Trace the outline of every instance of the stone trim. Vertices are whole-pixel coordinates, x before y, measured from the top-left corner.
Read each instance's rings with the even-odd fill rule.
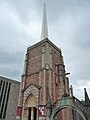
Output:
[[[54,44],[47,38],[43,40],[27,48],[27,51],[31,51],[30,50],[35,48],[41,45],[46,43],[47,42],[48,43],[58,51],[61,52],[61,49],[59,48]]]

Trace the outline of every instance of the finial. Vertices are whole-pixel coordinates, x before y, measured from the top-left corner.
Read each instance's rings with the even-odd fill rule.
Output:
[[[44,3],[43,15],[42,26],[41,36],[41,40],[46,39],[44,38],[48,38],[48,33],[47,20],[46,7],[46,3]]]
[[[89,101],[89,97],[87,92],[86,89],[87,88],[84,88],[85,100],[85,101]]]

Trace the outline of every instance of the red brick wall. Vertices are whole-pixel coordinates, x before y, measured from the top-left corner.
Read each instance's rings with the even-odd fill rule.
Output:
[[[39,73],[35,73],[37,74],[33,74],[25,78],[27,79],[24,81],[26,81],[25,85],[25,89],[26,88],[31,84],[39,85]]]
[[[52,48],[52,64],[53,68],[52,68],[55,72],[55,65],[62,64],[63,64],[63,58],[61,52],[58,51],[54,48]]]
[[[41,68],[42,62],[41,64],[42,58],[42,47],[41,46],[39,47],[34,48],[29,51],[28,52],[27,68],[27,73],[28,75],[39,71]]]

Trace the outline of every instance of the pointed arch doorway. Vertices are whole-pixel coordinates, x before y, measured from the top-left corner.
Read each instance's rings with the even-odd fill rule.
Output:
[[[36,105],[37,107],[35,96],[31,94],[32,95],[28,96],[28,98],[26,100],[25,106],[27,109],[28,115],[27,120],[37,120],[37,109]]]

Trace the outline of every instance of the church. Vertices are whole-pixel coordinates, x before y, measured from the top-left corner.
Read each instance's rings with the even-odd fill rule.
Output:
[[[61,49],[59,48],[48,39],[48,32],[47,19],[46,10],[46,6],[44,3],[43,18],[42,25],[41,38],[40,42],[37,43],[27,48],[27,52],[25,57],[24,66],[24,71],[22,75],[22,78],[20,88],[18,104],[18,117],[21,117],[22,120],[47,120],[51,111],[53,105],[55,104],[56,100],[64,95],[70,95],[69,88],[69,82],[68,77],[65,76],[69,73],[66,73],[65,68],[64,62]],[[68,115],[69,110],[68,112],[67,110],[67,114],[64,115],[64,113],[61,115],[59,116],[63,117],[67,115],[68,119],[69,120],[71,120],[70,119]],[[61,119],[64,120],[64,119],[65,118]],[[49,110],[48,108],[49,105]],[[22,111],[22,116],[21,114]]]
[[[18,104],[17,115],[17,119],[24,120],[49,120],[52,111],[55,106],[56,101],[64,96],[71,96],[73,95],[72,90],[72,86],[70,89],[69,80],[67,76],[69,73],[66,72],[65,67],[64,61],[61,49],[59,48],[53,43],[49,40],[48,35],[47,15],[46,12],[46,5],[44,4],[43,16],[42,25],[41,38],[39,42],[27,48],[27,52],[25,56],[24,66],[24,70],[22,75],[21,77],[21,81],[19,95]],[[60,120],[58,119],[65,120],[73,120],[72,116],[72,112],[71,110],[67,108],[68,109],[63,110],[56,116],[56,120]]]

